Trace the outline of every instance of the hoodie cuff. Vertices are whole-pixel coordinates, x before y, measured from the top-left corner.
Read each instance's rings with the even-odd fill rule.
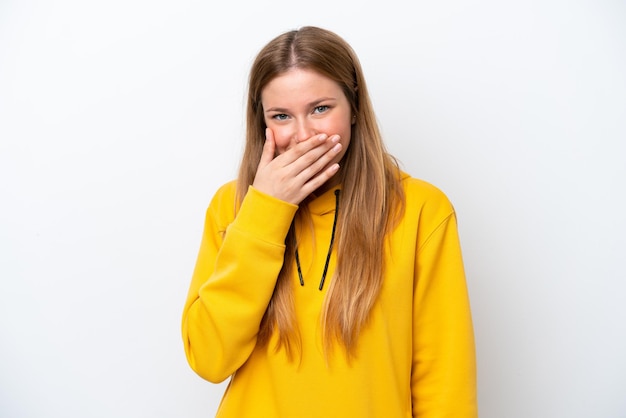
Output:
[[[299,206],[278,199],[259,191],[250,185],[243,200],[239,211],[231,227],[235,228],[245,234],[276,245],[285,246],[285,239],[298,207]]]

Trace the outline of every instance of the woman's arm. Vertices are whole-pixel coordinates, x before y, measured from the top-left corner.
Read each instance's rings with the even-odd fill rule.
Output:
[[[412,377],[413,416],[421,418],[477,418],[475,351],[471,314],[455,215],[450,205],[446,202],[448,215],[439,222],[418,249],[416,260],[416,281],[414,299],[414,351]]]
[[[285,247],[284,241],[297,207],[259,192],[253,188],[249,189],[235,218],[228,224],[234,213],[234,189],[231,185],[229,190],[222,189],[216,194],[207,211],[204,231],[198,257],[183,314],[182,329],[185,350],[189,364],[204,379],[217,383],[232,375],[248,358],[255,346],[260,323],[273,292],[277,277],[282,267]]]

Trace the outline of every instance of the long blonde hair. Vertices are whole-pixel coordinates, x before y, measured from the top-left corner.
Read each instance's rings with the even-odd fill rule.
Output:
[[[330,349],[333,341],[337,341],[345,347],[348,354],[353,354],[359,333],[366,322],[382,286],[384,267],[384,240],[403,210],[404,198],[400,182],[400,170],[394,158],[387,153],[381,137],[358,58],[347,42],[333,32],[315,27],[304,27],[282,34],[271,41],[259,52],[250,70],[246,120],[246,143],[239,172],[237,195],[240,203],[253,182],[263,149],[265,125],[260,93],[272,79],[293,68],[314,70],[338,83],[349,102],[356,120],[352,127],[350,144],[343,158],[339,175],[342,188],[337,225],[337,269],[328,289],[321,316],[325,349]],[[278,332],[278,348],[284,346],[290,356],[299,345],[299,332],[296,326],[292,290],[293,270],[296,246],[295,229],[293,224],[287,236],[283,267],[279,274],[273,295],[261,323],[258,338],[258,344],[266,344],[274,332]],[[296,216],[307,216],[302,202]]]

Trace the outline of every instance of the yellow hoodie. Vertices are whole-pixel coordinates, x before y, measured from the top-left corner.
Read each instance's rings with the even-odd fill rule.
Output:
[[[302,352],[291,362],[283,349],[276,351],[273,340],[265,346],[256,346],[257,332],[283,262],[285,238],[298,207],[266,195],[251,187],[237,212],[235,205],[235,182],[227,183],[216,193],[207,211],[201,246],[183,315],[182,334],[188,362],[202,378],[216,383],[232,377],[217,413],[218,418],[375,418],[477,418],[474,344],[471,317],[454,210],[446,196],[432,185],[405,175],[402,180],[406,198],[406,209],[402,222],[391,232],[383,288],[357,343],[356,357],[348,362],[343,350],[335,349],[328,358],[323,352],[320,319],[321,307],[335,268],[336,255],[333,250],[325,285],[321,292],[318,288],[326,260],[335,209],[335,197],[332,189],[308,203],[315,229],[304,228],[299,236],[299,254],[304,282],[301,286],[294,267],[293,288],[297,322],[302,338]]]

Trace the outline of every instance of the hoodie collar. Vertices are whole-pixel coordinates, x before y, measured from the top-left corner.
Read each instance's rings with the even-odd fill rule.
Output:
[[[307,202],[309,211],[313,215],[323,215],[336,212],[336,205],[335,190],[341,190],[341,187],[339,185],[329,189],[318,196],[314,193],[308,198]]]

